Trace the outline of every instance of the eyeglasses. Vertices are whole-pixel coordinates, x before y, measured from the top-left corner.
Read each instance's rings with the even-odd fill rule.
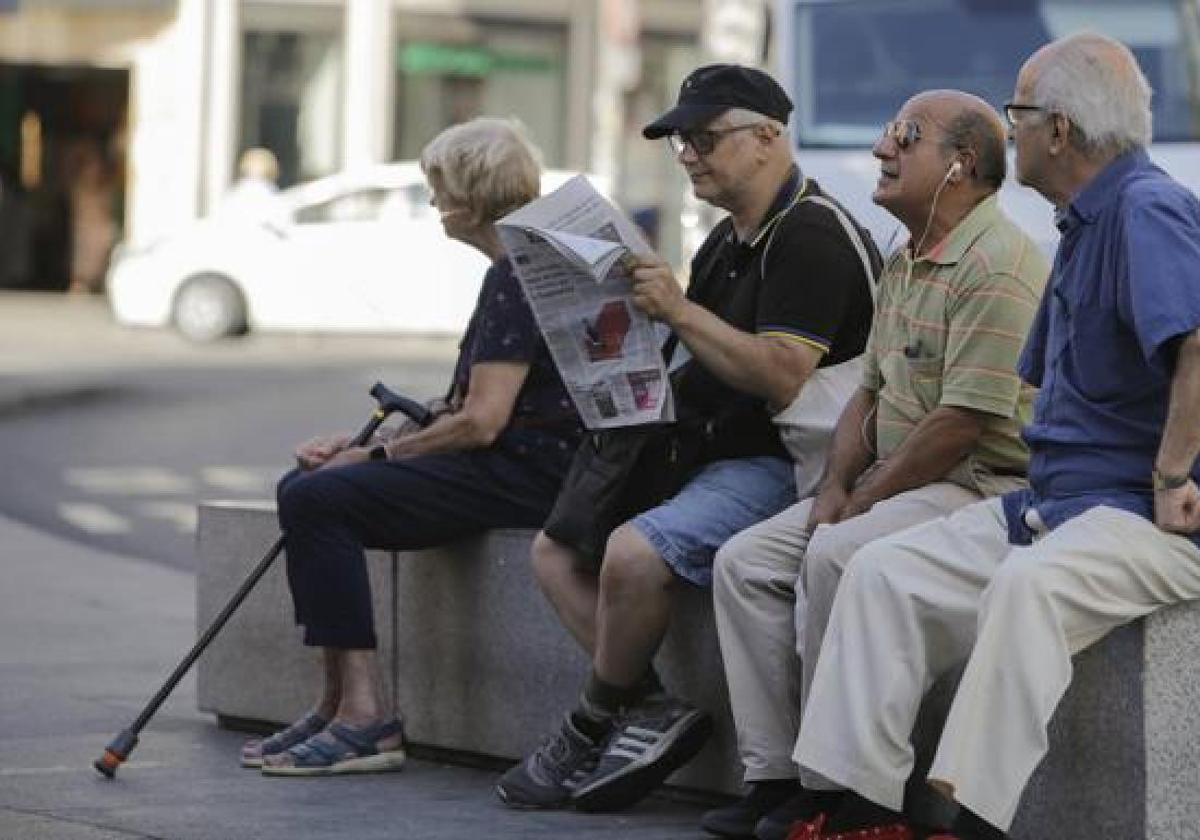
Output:
[[[892,138],[900,149],[905,150],[918,141],[922,135],[920,126],[916,121],[910,120],[889,121],[883,126],[882,138]]]
[[[735,132],[753,128],[763,124],[759,122],[722,129],[708,129],[678,132],[667,135],[667,141],[674,154],[679,155],[689,146],[698,157],[703,157],[712,153],[722,138]]]
[[[1045,112],[1048,110],[1041,106],[1008,102],[1003,107],[1005,116],[1008,122],[1010,127],[1015,127],[1020,120],[1020,114],[1024,112]]]

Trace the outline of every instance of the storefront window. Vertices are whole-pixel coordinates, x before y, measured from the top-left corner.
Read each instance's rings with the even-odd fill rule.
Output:
[[[566,28],[557,25],[515,24],[464,18],[404,15],[399,18],[396,54],[396,98],[394,156],[400,159],[416,158],[427,141],[444,128],[482,114],[516,116],[526,125],[551,167],[561,166],[565,157],[565,142]]]
[[[243,37],[243,70],[239,149],[262,147],[273,151],[279,163],[280,185],[284,186],[332,173],[339,167],[342,118],[341,85],[344,65],[342,35],[337,31],[246,31]]]

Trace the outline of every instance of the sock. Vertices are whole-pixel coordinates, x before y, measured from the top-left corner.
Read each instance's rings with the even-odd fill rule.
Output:
[[[903,822],[903,815],[868,800],[852,792],[846,792],[840,804],[824,828],[825,832],[833,834]]]

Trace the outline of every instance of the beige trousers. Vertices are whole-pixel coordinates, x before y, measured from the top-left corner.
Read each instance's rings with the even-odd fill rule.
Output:
[[[1071,656],[1093,644],[1112,629],[1168,605],[1200,597],[1200,549],[1189,539],[1164,532],[1144,518],[1109,507],[1096,507],[1021,548],[1009,545],[1000,501],[990,498],[947,517],[872,543],[855,554],[836,597],[794,757],[801,765],[882,805],[899,810],[913,763],[910,735],[922,697],[936,678],[964,660],[968,662],[949,713],[928,778],[948,784],[960,803],[1002,830],[1010,826],[1025,784],[1047,749],[1046,727],[1072,676]]]
[[[819,526],[810,538],[806,528],[813,499],[809,498],[731,538],[717,553],[714,568],[714,601],[716,622],[746,782],[797,777],[798,769],[792,757],[807,688],[842,569],[856,551],[868,541],[943,515],[979,499],[978,494],[945,481],[900,494],[874,506],[870,511],[839,524]],[[803,568],[804,585],[796,584]]]

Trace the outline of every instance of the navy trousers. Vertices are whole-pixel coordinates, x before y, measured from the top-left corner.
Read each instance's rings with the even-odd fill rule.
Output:
[[[374,649],[376,645],[370,586],[363,549],[411,550],[436,546],[497,527],[541,527],[556,497],[562,476],[532,467],[531,462],[495,448],[322,469],[311,472],[296,470],[287,474],[277,485],[278,513],[285,540],[288,581],[293,598],[296,622],[304,627],[305,645],[346,649]]]

